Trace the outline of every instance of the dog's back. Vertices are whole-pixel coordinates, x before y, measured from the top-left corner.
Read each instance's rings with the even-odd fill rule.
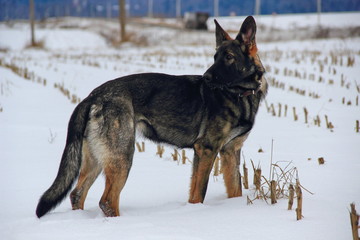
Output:
[[[131,105],[134,112],[133,120],[138,130],[146,137],[157,142],[165,142],[181,148],[187,147],[191,147],[199,134],[201,123],[206,110],[201,88],[203,83],[202,76],[198,75],[187,75],[177,76],[158,73],[144,73],[131,75],[110,81],[96,89],[89,95],[96,97],[95,101],[102,102],[108,102],[114,105],[120,106],[125,105]]]

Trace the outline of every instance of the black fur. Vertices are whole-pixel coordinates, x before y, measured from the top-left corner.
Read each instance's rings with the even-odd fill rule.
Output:
[[[253,126],[260,102],[267,93],[267,83],[263,77],[264,69],[258,56],[255,40],[256,25],[253,17],[248,17],[244,22],[238,35],[233,41],[217,22],[216,35],[217,50],[214,57],[214,64],[202,75],[190,75],[176,76],[157,73],[149,73],[130,75],[107,82],[95,89],[74,111],[69,122],[67,140],[57,176],[53,184],[41,197],[36,212],[37,216],[41,217],[61,202],[70,190],[85,160],[87,166],[81,175],[89,176],[71,193],[73,209],[81,209],[88,189],[103,168],[110,174],[107,178],[107,187],[111,190],[105,191],[99,205],[107,216],[117,216],[119,211],[111,201],[117,201],[115,196],[121,192],[111,192],[113,181],[121,181],[121,187],[117,186],[117,191],[121,191],[131,167],[135,141],[135,130],[142,132],[144,136],[156,142],[164,142],[182,148],[194,148],[193,174],[189,202],[200,202],[204,200],[211,168],[217,154],[221,153],[229,167],[224,175],[228,179],[226,183],[229,197],[239,196],[239,183],[241,179],[238,170],[239,161],[233,157],[239,155],[239,150]],[[84,159],[82,151],[88,152],[88,157]],[[116,180],[113,176],[120,176]]]
[[[73,113],[69,122],[68,127],[68,133],[67,137],[66,144],[59,168],[58,174],[50,188],[44,193],[40,199],[36,210],[36,214],[39,218],[46,214],[49,211],[54,208],[65,198],[67,194],[70,190],[77,176],[78,176],[81,163],[81,156],[82,142],[83,136],[88,118],[89,113],[90,105],[87,101],[82,102],[84,103],[79,104]]]

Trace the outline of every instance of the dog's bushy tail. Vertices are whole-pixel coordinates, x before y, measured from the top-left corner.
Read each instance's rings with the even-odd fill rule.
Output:
[[[54,208],[66,197],[79,173],[81,165],[82,153],[82,145],[83,137],[87,122],[91,105],[90,101],[84,100],[75,109],[70,119],[68,126],[68,130],[66,143],[57,175],[53,183],[47,191],[41,197],[37,206],[36,215],[40,218],[52,209]]]

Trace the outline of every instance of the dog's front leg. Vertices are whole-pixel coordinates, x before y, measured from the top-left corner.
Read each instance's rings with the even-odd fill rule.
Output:
[[[194,152],[193,169],[191,181],[190,192],[189,203],[203,203],[206,193],[209,177],[211,171],[218,151],[214,151],[213,149],[207,148],[200,144],[194,144]]]
[[[222,170],[224,179],[225,187],[226,185],[227,194],[229,198],[242,196],[242,192],[241,177],[239,169],[240,163],[240,152],[244,142],[248,138],[249,132],[244,135],[238,136],[225,145],[220,151]]]
[[[240,173],[239,169],[240,161],[240,150],[236,150],[232,148],[224,149],[220,151],[222,170],[224,179],[225,187],[226,185],[227,194],[229,198],[242,196],[241,176]]]

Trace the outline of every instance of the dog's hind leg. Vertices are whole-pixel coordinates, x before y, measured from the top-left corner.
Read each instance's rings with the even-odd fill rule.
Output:
[[[124,153],[116,158],[111,159],[107,159],[107,162],[104,171],[106,179],[106,184],[104,192],[99,203],[100,208],[101,208],[106,216],[109,217],[120,216],[119,207],[119,202],[120,194],[126,182],[131,166],[131,161],[129,164],[129,160],[133,156],[126,156]]]
[[[97,150],[97,156],[102,163],[104,171],[106,183],[104,192],[99,203],[99,206],[107,217],[120,216],[119,205],[120,193],[126,183],[132,163],[135,145],[135,127],[133,110],[130,104],[126,105],[127,102],[120,104],[120,102],[116,105],[111,105],[102,110],[102,117],[96,122],[99,122],[100,128],[95,124],[97,137],[93,138],[96,142]]]
[[[202,203],[204,200],[206,194],[209,177],[211,171],[217,154],[217,152],[209,149],[199,144],[195,144],[194,148],[194,152],[193,169],[191,181],[190,192],[189,203]]]
[[[86,198],[89,189],[96,179],[102,170],[102,166],[98,162],[92,155],[89,148],[87,140],[84,139],[83,143],[82,154],[82,163],[80,173],[77,184],[74,190],[70,193],[70,198],[73,210],[84,209],[84,202]]]

